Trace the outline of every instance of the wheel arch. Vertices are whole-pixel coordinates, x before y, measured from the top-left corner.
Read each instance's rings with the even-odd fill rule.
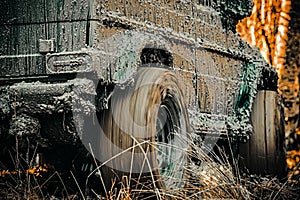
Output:
[[[105,79],[112,82],[116,84],[123,84],[133,79],[139,67],[144,65],[151,64],[153,67],[153,63],[157,63],[161,65],[161,67],[168,68],[172,67],[173,63],[173,57],[170,45],[169,46],[170,41],[158,34],[154,34],[145,31],[131,30],[116,34],[111,37],[100,42],[97,48],[100,52],[104,52],[105,56],[101,57],[102,61],[100,61],[101,66],[107,68]]]

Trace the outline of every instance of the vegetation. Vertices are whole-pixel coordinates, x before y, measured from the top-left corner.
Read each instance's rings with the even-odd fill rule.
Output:
[[[0,179],[0,196],[6,199],[106,199],[111,200],[118,199],[122,200],[139,199],[173,199],[271,199],[300,199],[299,192],[300,188],[299,179],[299,164],[291,170],[286,180],[282,180],[270,175],[265,176],[249,174],[243,166],[237,167],[238,163],[238,158],[231,161],[229,157],[221,150],[219,154],[211,153],[206,156],[207,149],[192,144],[191,150],[187,151],[192,160],[185,166],[186,172],[186,183],[184,188],[167,190],[165,189],[151,189],[147,186],[138,189],[132,187],[132,183],[139,180],[131,180],[127,177],[123,177],[121,183],[115,183],[113,188],[104,195],[99,193],[92,189],[87,193],[86,188],[76,182],[79,177],[75,177],[74,173],[70,172],[68,178],[62,178],[63,175],[57,171],[50,171],[46,172],[50,165],[45,165],[41,168],[31,166],[34,170],[30,170],[23,168],[25,166],[16,166],[16,170],[12,173],[2,171]],[[52,191],[48,190],[52,183]],[[92,187],[101,187],[99,184]],[[74,184],[69,184],[71,180]]]

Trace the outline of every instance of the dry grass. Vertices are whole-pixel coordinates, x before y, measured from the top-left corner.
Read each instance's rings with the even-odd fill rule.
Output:
[[[152,189],[152,197],[155,199],[270,199],[299,199],[300,197],[299,193],[300,189],[299,180],[298,181],[292,178],[292,173],[290,173],[288,178],[284,183],[275,177],[269,176],[265,176],[253,175],[245,173],[241,174],[238,169],[236,162],[230,163],[225,154],[221,154],[222,160],[220,157],[213,153],[208,156],[203,153],[205,149],[201,148],[198,146],[192,146],[193,151],[188,151],[189,156],[198,159],[198,165],[191,161],[185,166],[186,176],[186,187],[175,190],[157,189]],[[123,177],[121,190],[111,190],[106,197],[98,198],[101,199],[118,199],[122,200],[137,199],[148,199],[140,194],[147,193],[151,192],[147,190],[138,190],[130,189],[127,178]]]
[[[197,162],[190,161],[184,166],[186,173],[186,182],[185,187],[177,189],[172,189],[168,190],[144,186],[146,187],[139,189],[131,188],[130,184],[138,180],[128,180],[128,177],[124,176],[119,184],[122,188],[118,189],[114,187],[104,196],[92,190],[89,195],[94,199],[120,200],[149,199],[241,199],[300,199],[299,193],[300,189],[299,180],[295,179],[294,173],[290,172],[288,180],[284,182],[280,182],[276,177],[253,175],[239,172],[235,162],[231,163],[228,160],[226,155],[222,153],[221,158],[213,153],[209,156],[204,153],[204,149],[194,145],[185,152]],[[24,174],[10,175],[10,182],[6,182],[0,177],[0,187],[0,197],[7,199],[56,199],[43,188],[55,177],[59,182],[60,187],[65,195],[59,199],[91,199],[86,194],[84,188],[77,183],[76,178],[72,173],[70,177],[77,186],[76,192],[68,193],[70,190],[58,172],[54,172],[48,179],[41,182],[37,176],[26,173],[28,170],[23,169]],[[22,170],[19,165],[18,169]]]

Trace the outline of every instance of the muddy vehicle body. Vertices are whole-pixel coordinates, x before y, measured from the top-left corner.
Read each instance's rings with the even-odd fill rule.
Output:
[[[82,144],[103,163],[118,154],[106,143],[111,143],[123,150],[130,148],[137,143],[145,141],[180,144],[182,148],[188,148],[181,138],[173,135],[169,140],[171,132],[179,133],[187,138],[213,145],[220,139],[236,146],[249,140],[252,130],[250,116],[262,70],[272,72],[271,68],[260,57],[257,50],[252,49],[230,30],[225,30],[220,14],[212,7],[213,1],[202,3],[190,1],[144,1],[64,0],[47,1],[37,0],[17,1],[5,0],[1,3],[0,60],[0,94],[1,138],[16,137],[23,141],[25,147],[35,148],[28,140],[38,142],[38,152],[52,152],[55,160],[61,155],[53,152],[61,148],[67,155]],[[112,176],[111,169],[122,171],[118,166],[140,171],[143,159],[140,154],[135,157],[136,169],[132,169],[131,163],[124,161],[126,157],[113,161],[108,166],[105,173]],[[169,162],[165,167],[158,154],[150,153],[149,159],[158,178],[162,173],[160,168],[171,167]],[[174,187],[174,183],[164,180],[159,182],[158,186],[163,187],[169,184]],[[111,184],[110,178],[106,178],[107,184]],[[8,150],[4,148],[3,151],[6,155]],[[70,150],[65,150],[66,145]],[[175,153],[179,157],[183,156]]]

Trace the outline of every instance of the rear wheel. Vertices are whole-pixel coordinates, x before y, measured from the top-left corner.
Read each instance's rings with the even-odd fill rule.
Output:
[[[184,184],[184,168],[188,160],[187,155],[189,126],[182,88],[184,88],[181,79],[168,69],[150,68],[140,68],[137,73],[133,87],[128,86],[124,89],[120,88],[115,88],[110,103],[110,109],[100,114],[99,118],[103,133],[100,139],[100,150],[101,160],[105,165],[102,170],[102,176],[107,189],[111,189],[113,182],[117,183],[121,181],[123,175],[128,177],[130,186],[150,187],[163,188],[181,188]]]
[[[257,92],[258,93],[253,106],[253,110],[251,118],[252,120],[254,132],[251,137],[249,142],[240,146],[241,155],[244,159],[245,164],[251,173],[264,174],[271,174],[276,175],[279,177],[286,177],[286,172],[287,172],[285,151],[284,136],[285,138],[284,127],[284,123],[283,110],[278,103],[278,94],[274,91],[262,90]]]

